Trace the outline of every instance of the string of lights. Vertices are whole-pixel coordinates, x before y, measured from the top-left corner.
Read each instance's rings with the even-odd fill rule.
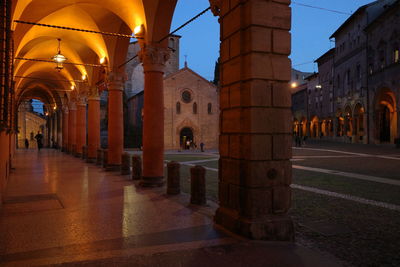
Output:
[[[294,1],[292,1],[292,5],[293,4],[300,6],[316,9],[317,9],[330,12],[346,15],[351,15],[351,13],[335,10],[322,7],[312,5],[301,3]]]
[[[169,37],[173,35],[180,30],[194,21],[211,9],[211,7],[208,7],[190,19],[174,30],[167,35],[162,38],[157,42],[160,43]],[[134,56],[117,67],[120,68],[124,66],[128,63],[134,59],[138,57],[138,55],[136,55]]]
[[[21,57],[17,57],[14,59],[19,60],[32,61],[36,62],[40,62],[53,63],[54,65],[54,61],[50,60],[43,59],[25,58]],[[78,65],[86,66],[97,67],[103,67],[103,65],[98,64],[82,63],[64,62],[63,63],[63,64]]]
[[[92,30],[75,28],[63,26],[46,24],[33,22],[24,21],[18,20],[14,20],[14,22],[24,24],[39,26],[53,28],[67,30],[74,31],[85,32],[89,33],[105,35],[110,36],[127,38],[132,39],[130,38],[135,38],[134,36],[125,34],[117,33],[113,33],[100,31],[96,31]]]
[[[42,78],[26,76],[14,76],[15,78],[26,79],[40,80],[49,81],[55,81],[71,83],[72,82],[85,82],[81,80],[68,80],[56,79]]]

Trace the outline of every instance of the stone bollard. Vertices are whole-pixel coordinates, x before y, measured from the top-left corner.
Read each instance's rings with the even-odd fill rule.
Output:
[[[175,195],[180,193],[180,163],[173,161],[172,161],[167,164],[167,194],[171,195]]]
[[[201,205],[205,205],[206,204],[206,200],[205,175],[206,171],[204,167],[200,166],[195,166],[190,169],[191,177],[191,204]]]
[[[104,149],[103,151],[102,160],[102,166],[103,168],[107,168],[108,162],[108,149]]]
[[[128,153],[123,153],[121,157],[121,175],[129,175],[131,172],[130,167],[131,169],[131,155]]]
[[[102,149],[98,149],[97,152],[96,165],[101,165],[102,163],[103,151]]]
[[[133,155],[132,160],[132,180],[140,180],[142,175],[142,166],[141,157],[137,155]]]

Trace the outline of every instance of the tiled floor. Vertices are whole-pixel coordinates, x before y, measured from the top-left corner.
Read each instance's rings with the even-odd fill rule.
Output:
[[[171,259],[172,266],[192,266],[191,255],[201,255],[197,252],[189,253],[207,247],[213,247],[212,252],[201,251],[206,254],[201,262],[209,265],[218,262],[213,260],[213,256],[220,246],[230,246],[229,253],[223,253],[227,260],[238,256],[236,247],[245,244],[258,247],[252,251],[263,251],[262,247],[255,243],[237,239],[213,227],[212,216],[215,208],[190,206],[188,196],[184,195],[172,197],[165,195],[165,188],[153,189],[142,189],[126,176],[104,171],[97,166],[85,163],[81,160],[54,150],[43,150],[39,152],[32,150],[19,150],[14,163],[16,168],[11,175],[0,216],[0,265],[20,266],[65,263],[75,264],[84,260],[81,264],[98,265],[101,261],[105,266],[110,264],[116,266],[135,261],[132,257],[144,257],[139,265],[151,266],[164,257],[166,262]],[[298,258],[302,258],[303,266],[311,266],[306,263],[323,262],[326,267],[332,262],[310,250],[288,244],[281,247],[262,242],[263,246],[267,244],[272,248],[280,250],[278,257],[297,259],[290,264],[281,266],[298,266]],[[260,260],[267,260],[266,254],[259,253]],[[156,253],[158,258],[145,258]],[[172,255],[176,255],[175,262]]]

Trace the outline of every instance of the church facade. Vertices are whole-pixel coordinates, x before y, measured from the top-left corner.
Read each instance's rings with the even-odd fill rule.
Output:
[[[200,144],[204,144],[204,149],[208,150],[210,149],[214,150],[218,148],[219,118],[219,107],[218,90],[216,86],[199,75],[188,67],[186,61],[184,68],[179,70],[179,36],[174,36],[170,40],[171,57],[167,63],[167,71],[164,78],[164,146],[166,150],[200,149]],[[133,59],[127,67],[127,75],[128,79],[125,85],[125,93],[128,97],[126,106],[127,116],[125,126],[126,130],[125,138],[127,141],[128,146],[140,148],[142,144],[142,140],[143,118],[142,114],[144,95],[143,73],[141,64]],[[130,56],[133,57],[136,50],[136,43],[132,43],[130,49]]]

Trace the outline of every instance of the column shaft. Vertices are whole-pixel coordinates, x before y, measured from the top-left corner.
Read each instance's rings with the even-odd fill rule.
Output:
[[[226,1],[211,1],[212,10],[220,15],[221,33],[221,81],[220,96],[221,120],[220,124],[219,197],[219,207],[215,216],[216,223],[235,233],[254,239],[275,240],[293,240],[294,234],[293,224],[287,213],[291,205],[291,189],[292,169],[290,160],[292,140],[291,125],[291,96],[288,82],[291,76],[291,64],[289,59],[291,39],[290,35],[291,19],[290,1],[261,0],[240,0],[225,4]],[[218,8],[212,6],[222,4]]]
[[[118,169],[121,164],[121,156],[123,152],[123,146],[124,142],[123,137],[123,100],[122,95],[123,83],[119,81],[114,81],[110,83],[109,82],[108,109],[108,169],[111,170]]]
[[[69,132],[68,126],[69,124],[69,113],[68,109],[64,109],[62,115],[62,150],[65,152],[67,152],[69,147],[69,136],[68,138]]]
[[[82,154],[82,146],[86,145],[86,104],[81,103],[77,105],[76,122],[76,156],[81,156]]]
[[[70,108],[69,113],[68,134],[68,152],[73,154],[76,151],[73,151],[73,148],[76,147],[76,108],[74,108],[76,107]]]
[[[161,72],[145,71],[144,115],[143,122],[143,185],[157,185],[163,182],[164,164],[164,113],[163,90],[163,73]]]
[[[157,44],[143,44],[140,54],[140,58],[143,64],[145,85],[144,86],[143,142],[143,175],[141,185],[152,187],[163,185],[164,181],[164,107],[163,76],[165,67],[165,63],[169,57],[169,50]]]
[[[92,160],[96,158],[97,156],[97,151],[100,147],[100,99],[97,97],[92,97],[94,98],[89,98],[88,103],[88,160]]]

